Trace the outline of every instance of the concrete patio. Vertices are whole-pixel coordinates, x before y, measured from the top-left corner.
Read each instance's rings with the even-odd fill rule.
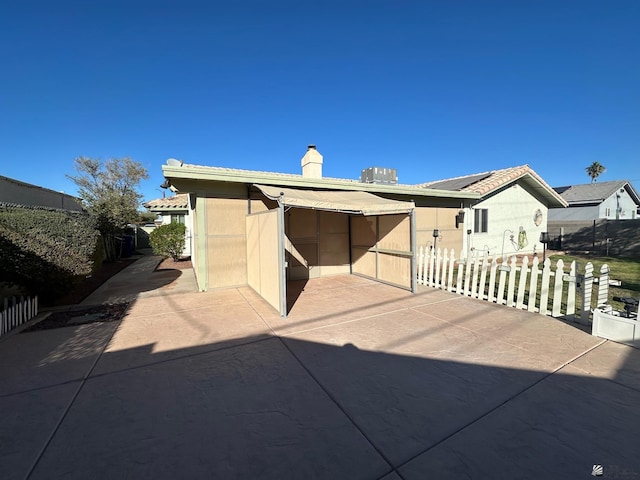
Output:
[[[197,293],[172,293],[137,298],[121,323],[99,323],[19,334],[0,344],[0,462],[4,479],[101,478],[267,478],[421,479],[428,478],[590,478],[594,463],[603,465],[605,478],[640,478],[640,414],[640,356],[637,349],[596,338],[567,323],[425,287],[416,295],[355,276],[340,276],[309,281],[295,302],[288,318],[283,319],[249,287]]]

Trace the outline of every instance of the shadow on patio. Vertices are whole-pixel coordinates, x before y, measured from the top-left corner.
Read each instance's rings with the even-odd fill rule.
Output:
[[[261,303],[233,301],[238,295],[229,290],[220,297],[202,294],[208,307],[196,308],[192,295],[162,297],[164,312],[146,316],[140,299],[116,332],[106,323],[18,335],[20,341],[1,345],[2,370],[0,408],[14,414],[0,421],[4,447],[1,454],[5,478],[289,478],[402,479],[443,478],[587,478],[594,463],[604,465],[605,477],[638,478],[640,467],[636,446],[640,425],[636,410],[640,400],[640,356],[638,350],[594,339],[553,320],[524,313],[525,323],[504,318],[504,308],[488,308],[496,325],[478,325],[484,303],[453,300],[458,309],[445,309],[451,302],[414,297],[382,299],[366,314],[351,318],[348,305],[339,316],[307,316],[302,295],[297,315],[287,327],[276,316],[259,316]],[[561,352],[550,341],[522,346],[516,344],[535,324],[547,326],[566,349]],[[15,374],[5,365],[28,346],[32,352]],[[99,344],[115,333],[104,354]],[[503,333],[493,340],[486,330]],[[445,323],[438,315],[451,316]]]

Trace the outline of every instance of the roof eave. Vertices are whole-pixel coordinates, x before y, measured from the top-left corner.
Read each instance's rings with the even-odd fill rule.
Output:
[[[534,188],[541,190],[540,195],[547,200],[549,208],[567,207],[570,204],[559,194],[549,186],[545,182],[538,178],[530,172],[526,172],[517,179],[524,179],[529,181],[534,184]]]
[[[196,180],[252,184],[257,183],[282,186],[316,188],[359,191],[378,193],[415,195],[423,197],[431,197],[469,199],[479,199],[480,195],[474,192],[464,192],[426,189],[418,187],[410,187],[394,185],[372,184],[326,179],[319,179],[299,177],[295,178],[289,178],[283,175],[272,175],[262,172],[217,171],[212,171],[205,167],[191,166],[187,168],[176,166],[163,165],[162,168],[165,178],[187,179]]]

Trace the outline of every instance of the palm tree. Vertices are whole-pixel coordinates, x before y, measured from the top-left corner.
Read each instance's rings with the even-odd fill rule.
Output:
[[[597,182],[596,181],[598,176],[600,176],[606,169],[603,165],[596,161],[595,161],[585,169],[588,176],[592,178],[591,183]]]

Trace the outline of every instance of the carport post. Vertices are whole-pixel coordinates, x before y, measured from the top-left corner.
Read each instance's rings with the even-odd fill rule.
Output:
[[[278,245],[278,251],[280,270],[280,312],[282,317],[287,318],[287,311],[286,272],[287,265],[286,264],[284,252],[285,238],[284,226],[285,222],[284,217],[284,205],[279,198],[278,201],[279,209],[278,234],[279,238]]]
[[[410,236],[411,260],[411,289],[412,293],[417,293],[417,276],[416,253],[416,228],[415,213],[415,209],[410,210]]]

